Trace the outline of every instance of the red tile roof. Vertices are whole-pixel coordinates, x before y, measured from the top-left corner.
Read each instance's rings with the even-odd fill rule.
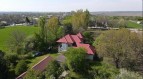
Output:
[[[76,43],[77,47],[84,47],[87,51],[88,54],[94,54],[95,52],[95,51],[94,47],[88,44],[82,44],[83,37],[81,33],[76,34],[78,35],[69,35],[69,34],[63,37],[56,42],[63,43]]]
[[[69,34],[65,36],[58,40],[57,42],[66,43],[74,43],[73,38],[72,39],[71,34],[70,36]]]
[[[91,45],[87,44],[78,44],[77,48],[78,47],[82,47],[86,49],[88,54],[93,55],[95,51],[95,49],[93,49],[93,47]]]
[[[34,65],[31,69],[42,72],[43,71],[44,71],[50,61],[54,59],[50,56],[48,56],[46,57],[35,65]],[[17,79],[23,79],[23,78],[26,74],[28,72],[25,72],[23,73],[16,78]]]
[[[67,35],[58,40],[57,42],[62,43],[71,43],[78,42],[82,42],[80,38],[81,37],[83,36],[78,37],[80,36],[76,35],[71,35],[67,34]]]
[[[83,37],[81,33],[78,33],[77,35],[81,40]]]
[[[69,34],[65,36],[66,39],[68,43],[74,43],[73,38],[72,40],[71,34],[70,36]]]
[[[62,37],[62,38],[57,41],[57,42],[64,43],[68,43],[65,37]]]
[[[72,39],[73,37],[74,42],[79,43],[81,43],[82,42],[80,38],[76,35],[71,35]]]

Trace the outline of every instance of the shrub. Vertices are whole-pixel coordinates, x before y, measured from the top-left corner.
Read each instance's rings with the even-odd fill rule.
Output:
[[[1,49],[0,52],[0,57],[3,57],[5,54]]]
[[[66,58],[66,63],[70,71],[82,74],[86,72],[88,68],[88,62],[86,60],[86,51],[82,48],[69,48],[65,54],[65,55],[67,59]]]
[[[0,57],[0,79],[7,79],[9,71],[8,70],[7,62],[4,58],[3,60],[3,57]]]
[[[32,58],[32,53],[30,51],[29,53],[24,55],[19,55],[19,57],[18,55],[19,59],[25,60],[23,59],[28,59]]]
[[[120,69],[120,74],[116,76],[116,78],[114,79],[143,79],[143,75],[142,77],[140,74],[126,70],[127,69]]]
[[[57,61],[51,61],[47,66],[45,74],[46,78],[50,78],[52,76],[56,78],[58,78],[61,74],[63,71],[63,70],[60,65]]]
[[[95,62],[95,63],[92,67],[91,65],[91,70],[89,71],[89,75],[90,74],[92,78],[99,79],[111,79],[116,76],[119,72],[118,69],[117,69],[113,66],[110,64],[109,64],[102,62]]]
[[[39,72],[37,71],[32,70],[28,70],[26,75],[25,75],[23,79],[37,79],[37,78],[39,74]],[[39,79],[40,79],[40,78],[39,77]]]
[[[84,32],[83,34],[85,43],[92,44],[93,44],[94,40],[94,38],[92,37],[94,37],[93,34],[94,33],[88,32]]]
[[[27,64],[25,60],[20,60],[16,66],[15,70],[15,74],[18,75],[22,73],[27,70]]]
[[[7,56],[6,54],[4,58],[8,61],[9,65],[10,64],[16,65],[17,63],[18,58],[19,59],[17,54],[7,54]]]

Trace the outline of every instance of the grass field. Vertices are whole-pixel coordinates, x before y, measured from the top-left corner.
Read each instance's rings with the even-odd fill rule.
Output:
[[[1,29],[0,30],[0,50],[7,51],[8,50],[7,47],[7,43],[6,43],[9,38],[10,38],[10,34],[15,30],[19,30],[24,32],[26,36],[33,35],[36,31],[37,33],[39,28],[38,27],[28,26],[14,26],[12,27],[8,27]]]
[[[134,22],[128,21],[127,24],[128,28],[132,28],[141,29],[143,27],[141,25]]]

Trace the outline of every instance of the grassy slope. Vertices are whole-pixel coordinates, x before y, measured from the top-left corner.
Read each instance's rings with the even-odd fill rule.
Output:
[[[128,28],[132,28],[141,29],[142,28],[141,25],[134,22],[129,21],[127,22]]]
[[[33,34],[38,31],[38,27],[28,26],[15,26],[13,27],[8,27],[1,29],[0,30],[0,50],[7,51],[7,45],[6,41],[10,38],[10,34],[15,30],[19,30],[25,32],[26,36],[32,35]]]

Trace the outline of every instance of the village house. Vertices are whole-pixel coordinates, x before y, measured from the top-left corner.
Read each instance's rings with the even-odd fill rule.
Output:
[[[70,47],[74,47],[77,48],[78,47],[82,47],[86,49],[87,53],[87,59],[92,60],[93,60],[95,53],[95,48],[89,44],[84,44],[83,41],[84,39],[81,33],[77,33],[79,34],[73,35],[68,34],[61,38],[57,41],[59,44],[58,48],[58,52],[68,51],[66,50]]]
[[[94,47],[88,44],[84,44],[83,41],[84,39],[81,33],[76,34],[78,35],[72,35],[68,34],[61,38],[57,41],[59,44],[58,48],[58,52],[60,52],[67,51],[68,47],[72,47],[76,48],[81,47],[85,48],[87,52],[87,59],[92,60],[93,60],[95,54],[95,50]],[[50,56],[48,56],[43,59],[38,63],[31,68],[32,69],[36,71],[38,71],[43,72],[46,68],[49,62],[53,60],[54,59]],[[64,63],[66,59],[64,55],[63,54],[59,54],[61,55],[57,56],[56,61],[60,63]],[[27,71],[23,73],[16,78],[17,79],[23,79],[27,73]],[[64,77],[69,73],[66,71],[64,71],[61,75],[60,77]]]

